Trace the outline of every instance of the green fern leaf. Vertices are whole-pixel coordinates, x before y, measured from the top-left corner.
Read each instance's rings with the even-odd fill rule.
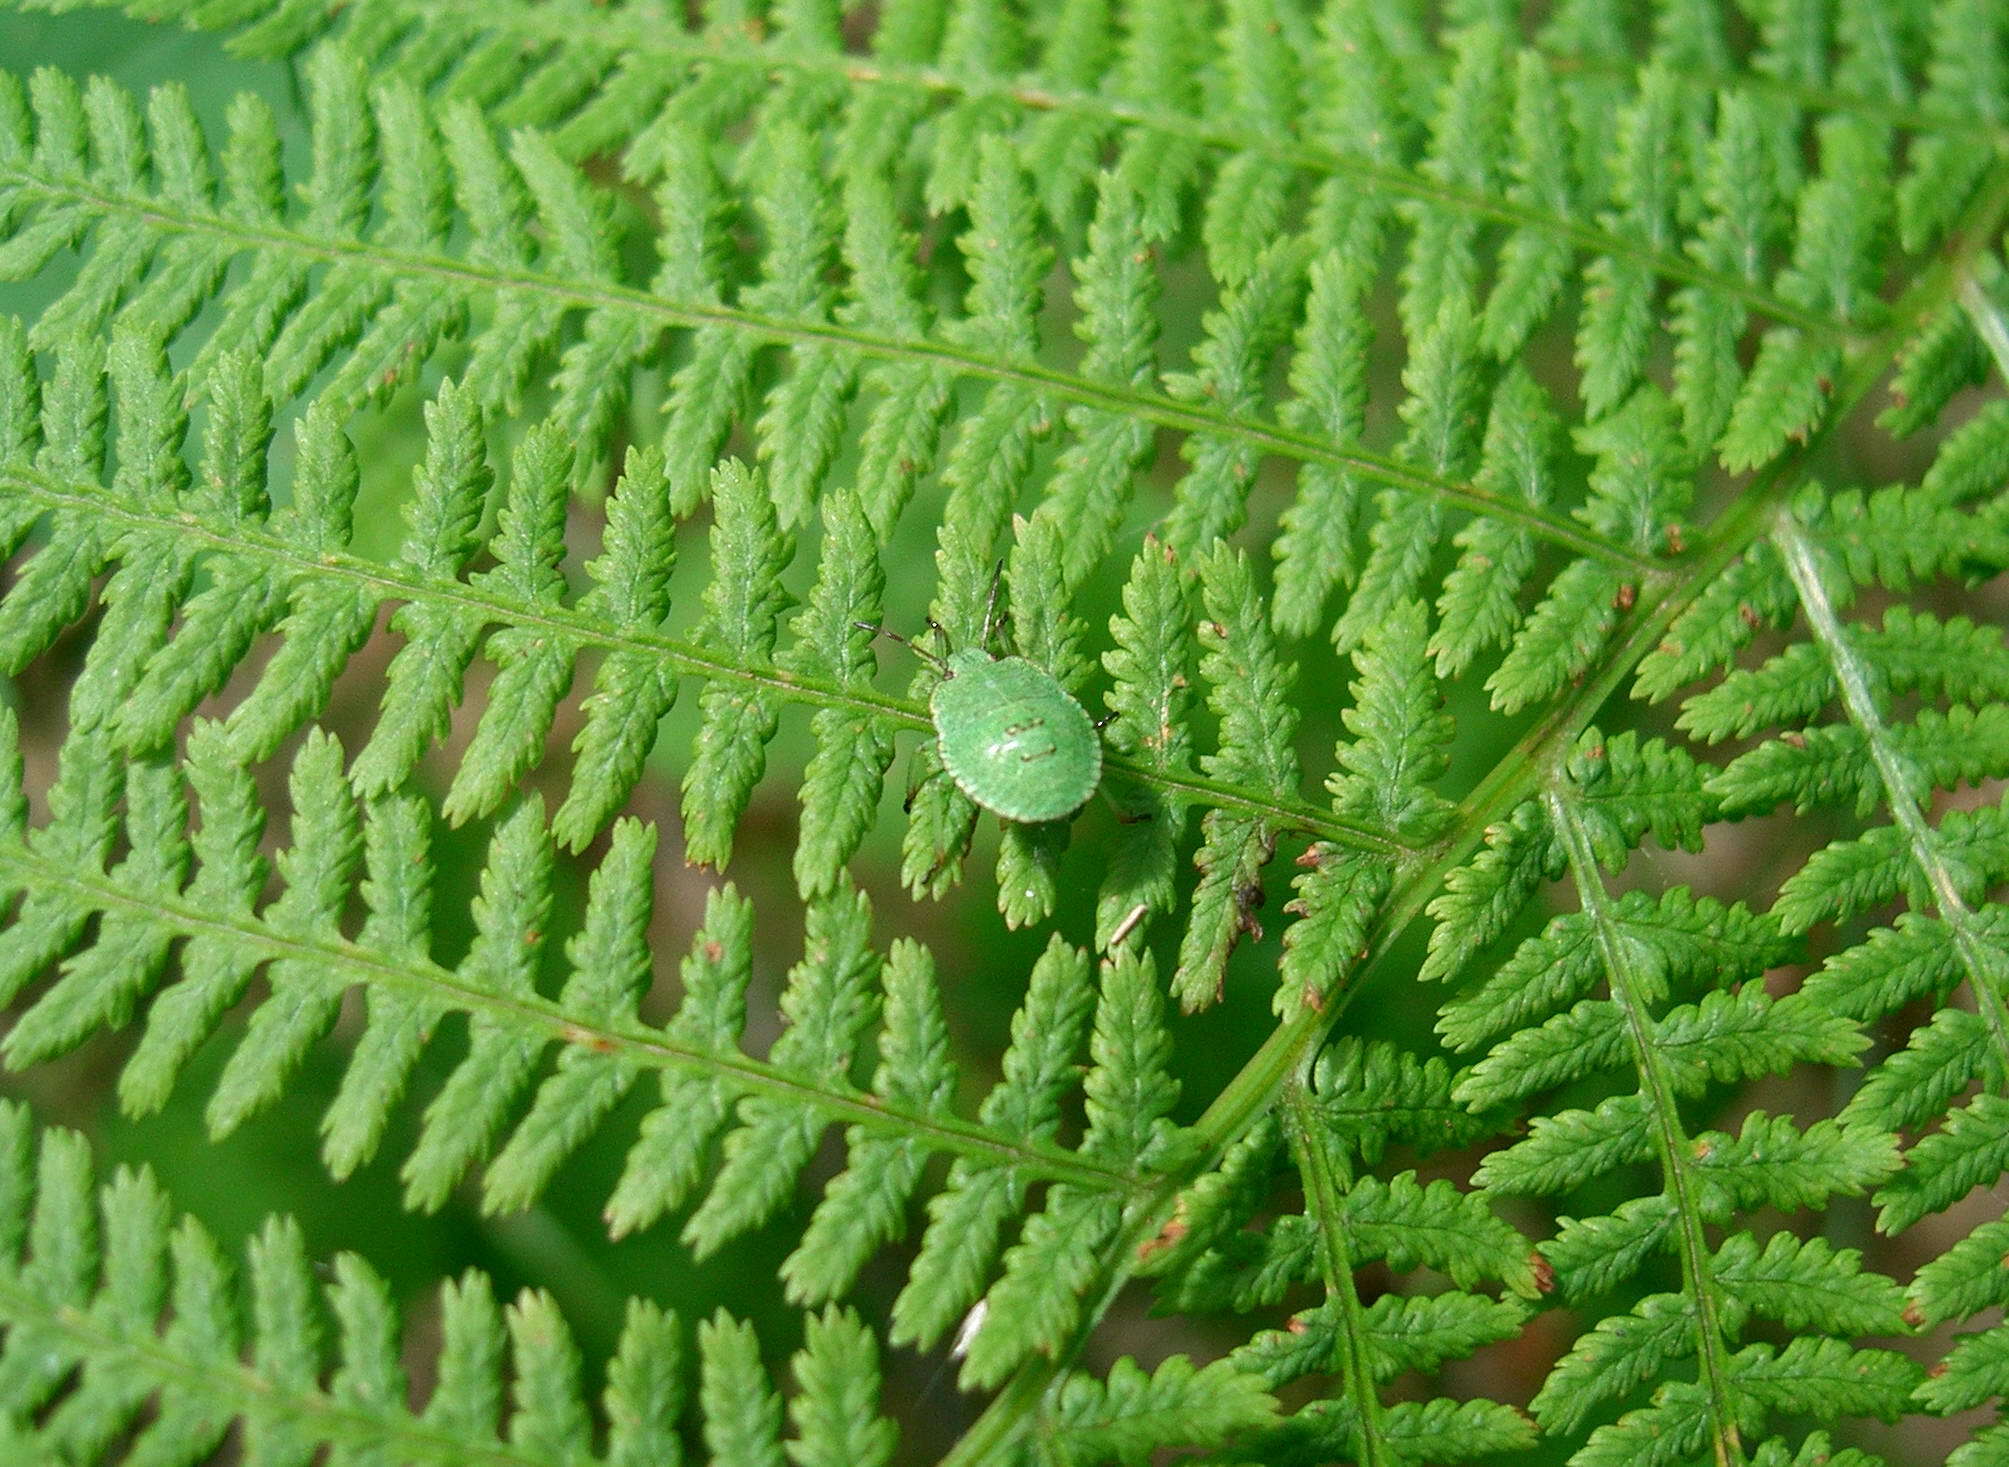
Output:
[[[698,1338],[702,1367],[699,1401],[705,1416],[705,1443],[714,1461],[738,1467],[782,1467],[784,1460],[781,1447],[782,1401],[770,1388],[761,1369],[757,1338],[751,1324],[735,1321],[722,1310],[699,1326]]]
[[[497,666],[486,711],[461,759],[441,811],[455,825],[496,811],[539,758],[558,703],[570,686],[575,649],[559,638],[513,626],[493,632],[484,649]],[[512,460],[508,501],[498,514],[498,532],[491,548],[499,564],[473,578],[477,587],[522,607],[555,608],[563,592],[562,563],[568,450],[554,430],[526,434]]]
[[[1590,1334],[1580,1336],[1529,1407],[1547,1430],[1571,1433],[1602,1405],[1628,1396],[1644,1383],[1664,1377],[1672,1364],[1692,1355],[1694,1320],[1686,1300],[1677,1295],[1657,1294],[1642,1298],[1629,1314],[1605,1318]]]
[[[122,1024],[140,996],[156,982],[166,957],[165,933],[142,912],[125,913],[102,926],[97,943],[66,960],[56,982],[30,1004],[0,1044],[9,1065],[25,1066],[71,1050],[97,1027]],[[185,835],[185,804],[178,780],[158,762],[131,766],[125,774],[126,838],[132,850],[109,874],[158,899],[169,897],[180,884],[190,854]]]
[[[325,941],[338,933],[341,910],[349,895],[361,846],[354,803],[341,779],[341,748],[330,736],[311,738],[295,761],[292,782],[295,845],[275,862],[286,892],[263,917],[279,932]],[[335,1018],[341,991],[310,960],[276,963],[267,971],[273,994],[259,1008],[218,1081],[205,1115],[213,1136],[226,1135],[251,1114],[271,1104],[280,1094],[288,1077]]]
[[[1606,255],[1592,262],[1585,276],[1584,305],[1577,336],[1577,361],[1583,372],[1582,393],[1591,419],[1602,418],[1630,395],[1643,367],[1654,301],[1654,277],[1634,260]],[[1617,119],[1616,158],[1613,168],[1610,225],[1614,231],[1661,249],[1669,239],[1675,202],[1668,189],[1675,136],[1675,80],[1670,72],[1654,68],[1643,76],[1638,99]]]
[[[717,1074],[700,1069],[690,1072],[667,1068],[662,1072],[660,1102],[646,1117],[605,1210],[610,1231],[617,1237],[646,1225],[679,1206],[701,1182],[705,1148],[724,1122],[734,1095]],[[666,1038],[698,1054],[725,1054],[737,1049],[746,1018],[746,992],[750,981],[752,908],[729,884],[707,894],[704,920],[680,969],[683,997],[679,1009],[665,1027]]]
[[[791,670],[855,691],[868,687],[872,661],[867,626],[877,619],[884,586],[877,545],[861,506],[853,496],[839,492],[823,500],[823,538],[817,584],[797,622],[798,640],[783,659]],[[825,708],[815,718],[818,751],[804,774],[802,836],[794,860],[797,888],[810,898],[833,889],[841,870],[866,835],[893,752],[890,733],[878,719],[836,708]]]
[[[1437,607],[1441,624],[1431,636],[1438,674],[1444,678],[1459,676],[1482,649],[1502,644],[1522,619],[1517,597],[1535,561],[1535,543],[1528,531],[1508,518],[1476,518],[1453,537],[1461,552],[1458,564],[1447,574]],[[1544,392],[1525,372],[1510,370],[1493,396],[1476,484],[1504,501],[1519,500],[1538,507],[1552,496],[1555,419]]]
[[[1189,666],[1183,634],[1187,603],[1172,550],[1147,540],[1132,564],[1123,593],[1123,614],[1110,618],[1112,649],[1102,656],[1114,685],[1106,697],[1114,718],[1104,738],[1144,770],[1169,781],[1191,775],[1190,735],[1187,726]],[[1134,780],[1121,791],[1124,807],[1137,816],[1119,828],[1095,909],[1098,945],[1110,944],[1122,924],[1137,925],[1170,909],[1175,899],[1176,849],[1186,822],[1185,807],[1149,780]]]
[[[779,526],[777,510],[752,472],[734,461],[714,474],[715,515],[712,550],[716,571],[706,590],[707,619],[699,642],[720,644],[742,663],[771,661],[785,595],[779,584],[780,572],[793,554],[791,539]],[[688,860],[719,867],[730,857],[733,830],[765,765],[765,747],[779,724],[774,699],[761,688],[739,688],[724,681],[708,684],[702,700],[702,722],[682,790]]]
[[[803,960],[791,971],[781,999],[781,1011],[789,1026],[770,1051],[771,1065],[833,1083],[841,1080],[850,1068],[853,1046],[876,1015],[876,995],[870,991],[872,970],[868,945],[870,909],[861,893],[841,890],[809,907]],[[739,1127],[727,1134],[720,1167],[705,1201],[686,1223],[683,1237],[701,1256],[761,1221],[783,1200],[783,1193],[809,1158],[824,1126],[822,1116],[779,1099],[750,1095],[738,1106]]]
[[[1787,1117],[1754,1112],[1746,1117],[1737,1137],[1720,1134],[1695,1138],[1696,1164],[1709,1182],[1745,1204],[1760,1196],[1781,1208],[1813,1206],[1832,1195],[1856,1195],[1888,1177],[1897,1166],[1894,1143],[1888,1134],[1822,1120],[1802,1131]]]
[[[430,1035],[446,1007],[424,993],[374,987],[366,997],[367,1023],[336,1094],[322,1118],[323,1158],[333,1175],[345,1177],[374,1154]],[[367,874],[361,888],[370,912],[362,935],[368,946],[405,963],[423,963],[428,957],[432,904],[427,855],[432,813],[415,797],[393,798],[373,804],[364,831]],[[163,1071],[214,1025],[241,986],[249,964],[240,956],[236,967],[219,964],[215,980],[172,990],[156,1002],[147,1038],[121,1078],[122,1096],[136,1092],[135,1076],[158,1023],[173,1049],[161,1057]],[[177,1025],[171,1029],[158,1017],[173,1003],[179,1008]],[[212,806],[205,794],[205,823]]]
[[[653,829],[625,821],[614,828],[608,856],[594,872],[582,930],[567,943],[566,956],[572,970],[558,999],[566,1011],[603,1024],[628,1019],[651,977],[646,932],[652,908],[648,877],[655,846]],[[555,1071],[540,1085],[528,1113],[520,1121],[484,1176],[484,1207],[499,1213],[525,1207],[544,1191],[561,1162],[579,1146],[639,1077],[633,1064],[605,1064],[587,1048],[575,1047],[562,1051]]]
[[[846,1290],[873,1252],[904,1231],[904,1206],[918,1182],[927,1153],[913,1138],[888,1138],[858,1126],[847,1134],[849,1157],[846,1171],[831,1183],[795,1250],[780,1270],[792,1297],[808,1302],[831,1298]],[[875,1093],[920,1113],[947,1119],[956,1076],[932,970],[924,951],[913,944],[896,944],[884,969],[884,1024],[880,1044],[881,1062],[873,1080]]]
[[[1200,564],[1200,578],[1209,620],[1201,626],[1202,672],[1212,688],[1209,701],[1222,721],[1222,752],[1200,756],[1202,767],[1214,777],[1263,788],[1289,790],[1297,784],[1297,761],[1289,743],[1296,721],[1278,695],[1290,685],[1290,671],[1278,664],[1255,594],[1246,560],[1222,550]],[[1194,859],[1202,874],[1171,987],[1186,1011],[1200,1008],[1219,998],[1227,957],[1243,935],[1260,931],[1252,915],[1263,899],[1259,875],[1275,850],[1275,832],[1259,820],[1215,810],[1204,819],[1202,846]]]
[[[1307,429],[1316,429],[1337,445],[1355,442],[1363,435],[1367,394],[1368,323],[1360,301],[1370,282],[1367,271],[1332,251],[1313,260],[1308,271],[1308,294],[1290,371],[1294,398],[1281,409],[1287,421]],[[1299,492],[1283,513],[1281,530],[1271,550],[1277,564],[1273,615],[1278,632],[1303,637],[1323,623],[1325,607],[1334,588],[1354,578],[1353,538],[1360,484],[1345,470],[1323,463],[1306,463],[1300,470]]]
[[[2009,1231],[2009,1223],[1998,1221],[1983,1224],[1917,1272],[1910,1294],[1927,1322],[1934,1323],[1975,1314],[1999,1302],[2005,1280],[1999,1267],[2000,1247]]]
[[[596,674],[594,690],[581,704],[586,721],[572,744],[576,758],[571,789],[553,818],[553,833],[560,844],[576,851],[586,845],[639,780],[659,722],[675,700],[678,680],[659,658],[624,649],[609,652]],[[669,609],[668,582],[675,560],[663,463],[657,452],[632,449],[608,505],[602,555],[585,566],[595,583],[581,602],[582,613],[604,615],[635,637],[654,632]]]
[[[409,1205],[438,1208],[465,1170],[485,1155],[508,1113],[527,1086],[544,1045],[505,1020],[477,1018],[470,1025],[470,1050],[428,1107],[418,1141],[401,1169]],[[551,851],[539,804],[528,802],[518,807],[497,829],[483,874],[482,895],[474,913],[478,936],[458,974],[475,991],[518,1000],[535,995],[545,912],[550,901]]]
[[[1713,1262],[1717,1277],[1752,1312],[1777,1320],[1793,1331],[1849,1335],[1892,1335],[1904,1332],[1902,1292],[1893,1281],[1862,1270],[1858,1252],[1834,1249],[1823,1239],[1800,1240],[1781,1232],[1768,1239],[1762,1248],[1748,1233],[1732,1236],[1717,1252]]]
[[[1274,355],[1285,342],[1299,306],[1307,261],[1303,240],[1285,237],[1268,244],[1243,280],[1226,291],[1221,309],[1206,315],[1206,338],[1192,351],[1196,371],[1168,376],[1165,389],[1178,401],[1218,403],[1231,414],[1248,412],[1257,404]],[[1245,438],[1202,433],[1190,436],[1181,451],[1191,466],[1174,491],[1172,509],[1163,526],[1164,539],[1185,558],[1197,557],[1245,522],[1247,499],[1257,474],[1259,457]]]
[[[1172,1356],[1148,1374],[1127,1357],[1117,1362],[1105,1382],[1074,1373],[1062,1384],[1054,1407],[1048,1447],[1059,1461],[1077,1464],[1113,1459],[1127,1464],[1140,1463],[1167,1441],[1192,1446],[1216,1446],[1268,1424],[1276,1405],[1254,1380],[1222,1360],[1197,1368],[1184,1356]]]
[[[1880,1228],[1893,1232],[1903,1229],[1927,1214],[1945,1209],[1989,1176],[2009,1151],[2009,1108],[1998,1095],[1981,1094],[1965,1107],[1957,1107],[1943,1118],[1943,1128],[1922,1140],[1906,1154],[1906,1171],[1876,1194]]]
[[[1961,0],[1938,8],[1931,28],[1932,58],[1925,100],[1935,107],[1959,113],[1979,108],[1979,115],[1993,119],[1998,103],[1993,89],[2000,56],[1999,20],[1986,5]],[[1919,140],[1909,160],[1911,165],[1897,192],[1901,240],[1906,251],[1919,251],[1944,229],[1978,181],[1986,161],[1972,143],[1956,135],[1941,133]]]

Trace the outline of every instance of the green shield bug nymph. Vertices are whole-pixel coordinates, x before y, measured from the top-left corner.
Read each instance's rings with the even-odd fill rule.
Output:
[[[1052,675],[1019,656],[995,658],[983,650],[967,648],[950,654],[929,702],[941,762],[957,785],[974,803],[1014,822],[1041,822],[1065,818],[1080,808],[1099,785],[1102,761],[1101,741],[1085,710]]]
[[[1103,753],[1097,727],[1077,700],[1048,672],[1019,655],[995,656],[983,648],[965,648],[939,655],[890,630],[860,621],[859,627],[894,638],[935,666],[941,677],[930,695],[930,714],[941,764],[961,790],[974,804],[1012,822],[1035,823],[1063,819],[1078,810],[1099,786]],[[996,583],[985,619],[985,642],[994,626]],[[940,626],[931,622],[938,636],[947,639]]]

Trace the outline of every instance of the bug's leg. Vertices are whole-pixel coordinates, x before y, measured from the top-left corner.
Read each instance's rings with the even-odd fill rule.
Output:
[[[925,786],[931,781],[943,775],[945,771],[940,765],[927,762],[917,755],[910,766],[911,772],[902,805],[903,814],[911,815],[916,800]]]
[[[1103,731],[1121,715],[1115,710],[1111,710],[1098,719],[1092,721],[1092,726],[1098,734]]]
[[[1001,556],[995,564],[983,622],[980,644],[986,652],[991,649],[993,633],[999,624],[997,609],[1005,562]]]
[[[1155,817],[1151,810],[1131,810],[1118,803],[1105,785],[1099,788],[1097,792],[1108,806],[1120,824],[1127,825],[1149,822]]]
[[[907,637],[886,627],[861,621],[853,621],[854,626],[894,640],[934,666],[943,676],[947,676],[947,666],[941,657],[923,648]]]
[[[973,824],[964,828],[960,839],[949,841],[939,852],[922,883],[923,887],[932,888],[940,875],[953,863],[959,862],[969,854]]]

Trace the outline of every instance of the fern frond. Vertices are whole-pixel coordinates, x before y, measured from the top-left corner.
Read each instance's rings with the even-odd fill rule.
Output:
[[[1354,656],[1362,675],[1352,688],[1355,702],[1341,717],[1353,741],[1342,741],[1335,755],[1340,767],[1326,780],[1337,811],[1420,843],[1444,826],[1449,807],[1430,785],[1445,771],[1443,752],[1453,732],[1427,676],[1426,614],[1418,603],[1402,604]],[[1299,894],[1285,909],[1303,917],[1288,930],[1279,990],[1273,1005],[1280,1016],[1299,1004],[1322,1008],[1359,959],[1369,923],[1393,881],[1388,865],[1367,854],[1316,845],[1301,862],[1310,869],[1294,883]]]
[[[1447,574],[1437,606],[1440,624],[1431,637],[1438,674],[1446,678],[1460,674],[1481,650],[1503,643],[1522,619],[1517,597],[1534,564],[1536,545],[1525,527],[1505,518],[1477,517],[1453,537],[1461,552],[1458,564]],[[1552,497],[1556,422],[1545,394],[1527,373],[1510,369],[1493,395],[1476,483],[1504,501],[1516,499],[1541,506]]]
[[[87,1149],[75,1132],[35,1132],[23,1107],[10,1103],[0,1115],[6,1173],[0,1307],[11,1368],[7,1430],[24,1451],[106,1462],[129,1432],[142,1453],[208,1451],[238,1422],[250,1452],[290,1456],[325,1440],[359,1456],[446,1463],[484,1454],[532,1463],[677,1461],[687,1335],[674,1315],[638,1301],[630,1305],[597,1414],[581,1388],[579,1354],[550,1296],[528,1291],[504,1310],[479,1272],[445,1287],[430,1392],[422,1409],[410,1406],[389,1287],[359,1256],[344,1253],[318,1282],[295,1223],[273,1218],[251,1243],[241,1283],[201,1224],[174,1213],[150,1172],[124,1170],[94,1193]],[[792,1367],[790,1455],[801,1461],[889,1461],[896,1428],[878,1409],[881,1382],[874,1336],[853,1312],[833,1309],[811,1319]],[[703,1438],[725,1460],[781,1460],[781,1404],[762,1366],[753,1329],[721,1312],[697,1328]],[[595,1449],[594,1415],[606,1422],[604,1445]]]
[[[1448,1414],[1425,1426],[1398,1406],[1380,1403],[1378,1386],[1406,1368],[1431,1368],[1512,1334],[1524,1312],[1517,1302],[1492,1300],[1472,1291],[1480,1281],[1497,1279],[1523,1297],[1538,1291],[1522,1237],[1492,1215],[1483,1198],[1441,1181],[1421,1185],[1410,1172],[1387,1181],[1353,1175],[1350,1161],[1331,1145],[1324,1128],[1323,1108],[1365,1098],[1338,1088],[1316,1097],[1294,1086],[1286,1126],[1306,1189],[1306,1215],[1279,1219],[1269,1236],[1298,1245],[1268,1259],[1271,1290],[1299,1278],[1323,1276],[1327,1302],[1293,1317],[1289,1329],[1258,1335],[1230,1358],[1274,1389],[1298,1378],[1330,1373],[1341,1388],[1335,1402],[1319,1402],[1277,1423],[1264,1442],[1268,1455],[1294,1457],[1309,1437],[1326,1449],[1409,1461],[1418,1451],[1417,1435],[1431,1436],[1430,1452],[1451,1461],[1531,1444],[1526,1422],[1503,1406],[1483,1400],[1438,1403]],[[1425,1297],[1388,1294],[1369,1306],[1359,1292],[1354,1270],[1379,1260],[1399,1272],[1430,1266],[1449,1274],[1457,1290]],[[1363,1071],[1336,1066],[1321,1069],[1321,1079],[1336,1086],[1368,1077]]]
[[[1022,1205],[1028,1178],[1011,1165],[979,1165],[961,1158],[952,1167],[946,1186],[929,1202],[930,1223],[907,1283],[893,1306],[893,1339],[930,1344],[979,1296],[1006,1220]],[[1013,1020],[1012,1041],[1003,1059],[1003,1077],[984,1100],[979,1118],[1035,1141],[1052,1137],[1060,1125],[1060,1102],[1069,1089],[1074,1054],[1084,1034],[1092,1000],[1085,956],[1054,937],[1033,969],[1026,998]]]
[[[2000,18],[1972,0],[1961,0],[1936,8],[1931,29],[1932,53],[1924,101],[1933,108],[1999,121]],[[1919,139],[1910,152],[1907,172],[1897,190],[1898,219],[1905,248],[1920,250],[1948,224],[1978,182],[1987,163],[1971,143],[1944,134]]]
[[[1547,1429],[1574,1433],[1599,1409],[1673,1373],[1675,1361],[1694,1361],[1694,1391],[1663,1387],[1654,1405],[1593,1432],[1585,1455],[1649,1450],[1648,1440],[1735,1441],[1754,1407],[1789,1410],[1814,1399],[1832,1411],[1888,1411],[1909,1385],[1898,1357],[1851,1350],[1843,1338],[1865,1332],[1860,1315],[1774,1280],[1800,1246],[1786,1234],[1758,1267],[1754,1242],[1742,1234],[1712,1255],[1701,1250],[1702,1226],[1757,1203],[1788,1209],[1818,1206],[1835,1190],[1857,1195],[1887,1178],[1896,1166],[1895,1145],[1889,1132],[1752,1114],[1737,1137],[1689,1131],[1680,1101],[1766,1069],[1847,1064],[1866,1043],[1851,1021],[1799,996],[1774,1000],[1755,987],[1735,988],[1781,955],[1772,926],[1743,916],[1745,968],[1690,967],[1682,981],[1711,984],[1696,1003],[1666,1007],[1670,978],[1693,960],[1687,934],[1671,926],[1663,953],[1639,944],[1651,929],[1624,924],[1594,867],[1620,857],[1639,831],[1621,812],[1628,799],[1615,790],[1604,829],[1554,795],[1548,806],[1586,907],[1581,917],[1597,966],[1568,979],[1540,958],[1520,964],[1520,994],[1496,976],[1481,995],[1453,1010],[1461,1036],[1508,1021],[1517,1027],[1460,1080],[1455,1094],[1477,1108],[1621,1069],[1635,1079],[1594,1106],[1537,1115],[1525,1140],[1485,1158],[1474,1178],[1481,1186],[1516,1193],[1562,1192],[1621,1165],[1656,1160],[1665,1190],[1659,1206],[1640,1199],[1606,1220],[1571,1220],[1549,1250],[1551,1261],[1591,1275],[1562,1283],[1570,1291],[1603,1290],[1637,1270],[1652,1252],[1671,1245],[1680,1250],[1684,1293],[1647,1295],[1627,1314],[1609,1316],[1584,1335],[1530,1406]],[[1751,1311],[1792,1317],[1791,1328],[1819,1333],[1776,1357],[1762,1344],[1730,1350]],[[1850,1403],[1811,1384],[1828,1370],[1821,1346],[1833,1347],[1866,1382],[1875,1375],[1882,1390]],[[1623,781],[1652,778],[1653,763],[1612,747],[1610,769]],[[1895,1286],[1872,1277],[1857,1299],[1881,1301],[1878,1323],[1895,1324]],[[1600,966],[1611,996],[1559,1007],[1596,977]],[[1576,774],[1595,791],[1608,776],[1603,762],[1579,760]],[[1816,1250],[1823,1281],[1840,1271]],[[1546,1008],[1554,1012],[1538,1027],[1527,1022]]]
[[[1206,339],[1194,348],[1195,372],[1168,375],[1165,388],[1175,399],[1188,402],[1221,402],[1233,416],[1252,412],[1260,403],[1272,360],[1287,338],[1303,287],[1306,250],[1304,241],[1289,237],[1269,243],[1243,279],[1228,289],[1221,310],[1207,314]],[[1191,466],[1174,491],[1174,504],[1165,526],[1165,540],[1184,556],[1195,557],[1245,523],[1247,498],[1256,480],[1259,458],[1254,445],[1237,435],[1193,434],[1180,450]]]
[[[2009,333],[1998,254],[2009,209],[2009,29],[1985,0],[1614,7],[1269,0],[720,0],[702,5],[120,0],[130,14],[274,61],[240,98],[26,69],[107,19],[101,0],[20,0],[1,96],[0,405],[0,1058],[78,1106],[113,1075],[128,1113],[203,1111],[216,1146],[292,1101],[317,1118],[328,1173],[401,1170],[405,1209],[504,1213],[601,1198],[609,1278],[712,1277],[751,1248],[780,1261],[774,1289],[687,1331],[645,1300],[575,1346],[551,1297],[451,1284],[409,1360],[386,1285],[345,1259],[317,1286],[298,1228],[272,1224],[243,1271],[138,1173],[94,1194],[82,1145],[0,1110],[0,1458],[108,1461],[242,1448],[249,1459],[883,1462],[939,1446],[948,1461],[1460,1462],[1538,1454],[1577,1465],[1869,1463],[1852,1416],[1910,1420],[1879,1439],[1895,1461],[1999,1456],[2003,1427],[1913,1429],[2009,1395],[1989,1194],[2009,1168],[2005,659],[1988,588],[2009,566]],[[995,820],[940,773],[931,621],[945,646],[1016,653],[1108,710],[1104,801],[1042,825]],[[958,1363],[974,1424],[915,1403],[889,1345]],[[1089,1372],[1148,1277],[1163,1365]],[[915,773],[898,838],[883,783],[903,741]],[[1262,932],[1277,851],[1298,856],[1290,902]],[[121,71],[186,65],[142,42]]]
[[[43,919],[16,922],[9,941],[76,944],[58,982],[20,1017],[7,1054],[17,1064],[71,1048],[162,980],[166,945],[178,929],[189,943],[181,972],[154,1003],[124,1091],[129,1106],[157,1106],[185,1062],[260,971],[269,985],[208,1102],[211,1127],[221,1135],[273,1102],[355,985],[393,965],[410,977],[370,991],[367,1025],[324,1124],[328,1165],[344,1174],[372,1155],[431,1032],[452,1014],[467,1015],[470,1048],[431,1103],[403,1172],[413,1206],[437,1206],[467,1169],[488,1157],[481,1202],[495,1212],[527,1206],[651,1070],[662,1086],[606,1210],[617,1235],[697,1201],[684,1226],[692,1247],[707,1252],[757,1223],[792,1192],[798,1172],[833,1119],[851,1123],[849,1179],[833,1185],[785,1276],[798,1297],[832,1298],[903,1228],[905,1208],[928,1156],[944,1148],[963,1157],[938,1205],[985,1195],[1009,1203],[1032,1180],[1064,1180],[1100,1205],[1121,1195],[1128,1169],[1146,1163],[1170,1098],[1160,1028],[1135,1005],[1155,1002],[1148,969],[1126,969],[1121,1030],[1086,1081],[1092,1128],[1078,1154],[1054,1147],[1061,1102],[1072,1086],[1086,981],[1078,953],[1056,944],[1019,1022],[1028,1049],[972,1127],[947,1109],[952,1082],[937,994],[925,950],[897,943],[884,967],[868,945],[869,909],[856,891],[840,887],[813,906],[804,955],[781,995],[786,1031],[761,1060],[741,1052],[752,927],[749,908],[728,889],[716,893],[683,969],[685,1002],[664,1029],[640,1023],[635,1007],[649,986],[650,830],[622,821],[591,884],[582,928],[565,946],[569,974],[556,998],[543,997],[539,937],[551,882],[552,847],[535,802],[522,803],[497,829],[474,910],[475,944],[451,972],[426,955],[425,810],[407,797],[357,807],[332,738],[310,738],[295,763],[294,846],[279,857],[280,896],[259,907],[256,808],[221,728],[201,724],[188,775],[204,802],[200,837],[190,846],[186,805],[171,767],[133,765],[125,781],[127,859],[80,887],[77,868],[58,880],[40,862],[55,851],[61,827],[35,827],[16,840],[9,864],[68,900]],[[368,921],[353,942],[335,926],[366,852]],[[855,1045],[877,1023],[882,1060],[871,1092],[852,1086]],[[135,913],[102,923],[88,942],[73,914],[80,899]],[[916,1298],[946,1285],[926,1246],[913,1279]],[[976,1240],[967,1219],[933,1236],[964,1251]],[[1016,1155],[1019,1143],[1068,1162],[1056,1168]],[[723,1168],[707,1180],[702,1166],[716,1138]],[[972,1290],[982,1275],[961,1272],[945,1287]],[[1026,1139],[1000,1152],[992,1128]],[[191,852],[201,865],[184,887]]]

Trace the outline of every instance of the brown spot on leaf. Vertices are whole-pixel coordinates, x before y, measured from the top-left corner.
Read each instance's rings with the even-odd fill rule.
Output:
[[[1538,1252],[1530,1252],[1529,1259],[1535,1283],[1539,1291],[1544,1294],[1552,1293],[1556,1286],[1556,1276],[1553,1266],[1548,1259]]]
[[[1174,1247],[1187,1236],[1189,1229],[1182,1215],[1174,1214],[1154,1237],[1139,1246],[1136,1253],[1140,1261],[1147,1261],[1156,1255]],[[1180,1206],[1183,1211],[1184,1204],[1182,1199]]]

